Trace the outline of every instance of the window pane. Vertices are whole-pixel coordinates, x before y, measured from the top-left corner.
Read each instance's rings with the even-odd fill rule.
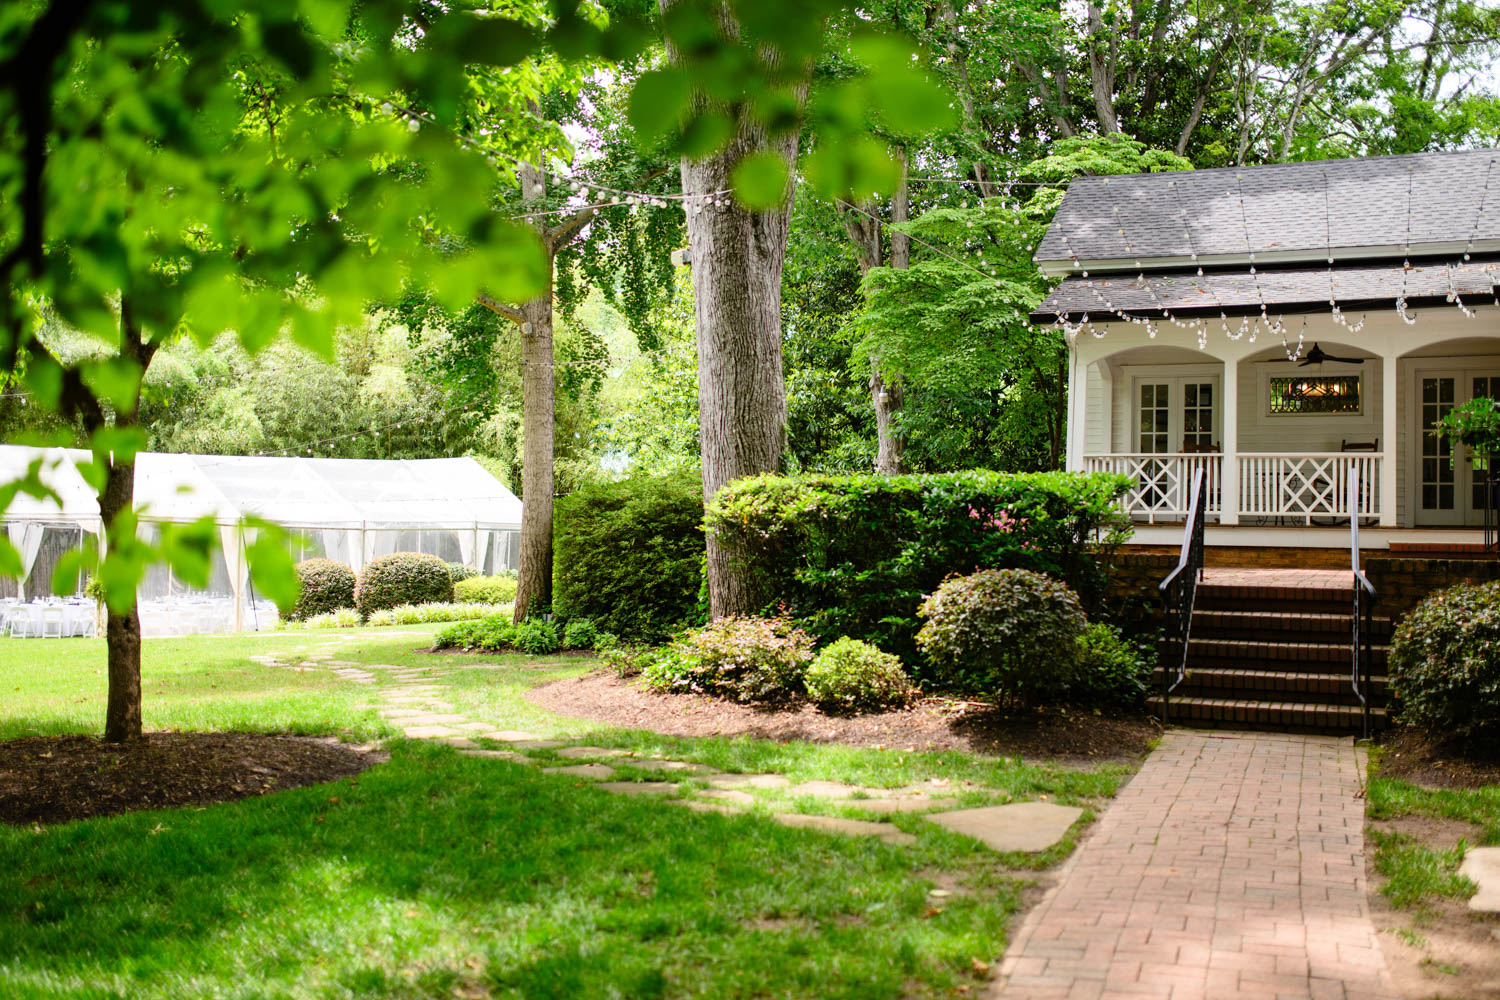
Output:
[[[1198,386],[1193,384],[1189,384],[1184,387],[1184,401],[1186,406],[1192,407],[1198,405]]]
[[[1213,401],[1213,387],[1211,383],[1206,383],[1201,385],[1200,390],[1200,404],[1205,407],[1211,406]]]
[[[1422,387],[1422,399],[1424,403],[1433,403],[1437,402],[1437,380],[1428,378],[1423,380]]]
[[[1307,413],[1340,414],[1360,413],[1362,408],[1362,375],[1321,376],[1317,375],[1273,376],[1269,381],[1269,412],[1273,414],[1302,414]]]

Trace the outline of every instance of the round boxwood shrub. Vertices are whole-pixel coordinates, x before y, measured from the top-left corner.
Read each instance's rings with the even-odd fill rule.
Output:
[[[396,553],[371,560],[360,573],[354,596],[356,608],[362,617],[367,617],[373,612],[405,604],[444,603],[454,601],[454,588],[448,565],[436,556],[417,553]]]
[[[1112,625],[1100,621],[1088,625],[1078,639],[1079,660],[1077,677],[1069,689],[1069,700],[1076,704],[1097,708],[1105,711],[1124,712],[1140,708],[1146,696],[1148,680],[1155,664],[1149,648],[1133,642]]]
[[[842,637],[822,650],[807,669],[805,683],[808,698],[827,711],[871,711],[905,706],[916,693],[898,658],[860,640]]]
[[[805,670],[812,659],[813,641],[810,635],[783,618],[727,617],[710,622],[706,627],[683,634],[661,649],[641,670],[647,685],[659,691],[704,693],[746,702],[782,699],[802,692]]]
[[[355,573],[345,564],[324,558],[314,558],[297,564],[295,568],[300,585],[299,597],[292,607],[279,609],[282,619],[289,621],[297,621],[355,606],[354,595],[356,587]]]
[[[918,648],[933,664],[939,684],[958,693],[988,695],[1001,702],[1031,707],[1061,696],[1078,673],[1078,641],[1087,623],[1077,595],[1066,585],[1040,572],[1014,570],[983,570],[967,576],[950,577],[924,599],[917,614],[926,621],[916,636]]]
[[[1479,586],[1459,585],[1432,594],[1407,615],[1394,634],[1389,655],[1390,688],[1402,720],[1438,736],[1455,737],[1463,743],[1492,745],[1500,743],[1500,582]]]

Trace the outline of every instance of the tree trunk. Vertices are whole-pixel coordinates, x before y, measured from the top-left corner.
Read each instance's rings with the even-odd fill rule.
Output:
[[[520,623],[536,603],[550,605],[552,592],[553,548],[555,402],[551,253],[550,245],[547,285],[542,294],[522,305],[521,344],[523,429],[522,498],[523,505],[517,594],[513,611],[513,621]],[[541,176],[528,168],[521,170],[523,189],[531,184],[534,175],[539,186]]]
[[[138,740],[142,734],[141,635],[137,603],[133,597],[128,609],[122,613],[109,608],[106,621],[107,671],[108,689],[104,738],[108,743]],[[115,528],[116,518],[132,506],[135,472],[134,456],[127,461],[115,456],[109,463],[105,486],[99,497],[101,517],[105,527],[107,551],[113,553],[123,542]]]
[[[876,420],[877,438],[876,473],[883,475],[897,475],[906,472],[904,460],[904,442],[894,431],[894,417],[902,408],[904,393],[899,381],[887,381],[879,369],[879,359],[872,359],[872,371],[869,383]],[[909,217],[908,163],[903,155],[901,181],[892,198],[891,219],[893,224],[905,223]],[[903,270],[909,268],[911,239],[908,235],[892,227],[889,265],[892,269]]]

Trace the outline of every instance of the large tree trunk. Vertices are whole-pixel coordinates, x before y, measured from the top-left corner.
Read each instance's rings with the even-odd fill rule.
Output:
[[[549,243],[547,284],[542,294],[522,305],[521,340],[523,430],[522,482],[522,516],[518,587],[513,610],[513,621],[522,622],[535,604],[550,605],[552,591],[554,478],[554,438],[555,414],[552,279],[552,248]],[[529,200],[540,200],[544,175],[527,165],[520,172],[521,185]]]
[[[140,739],[142,731],[141,642],[140,621],[136,602],[133,597],[128,609],[122,613],[109,608],[106,620],[107,672],[108,687],[105,730],[105,741],[122,742]],[[134,456],[127,461],[116,456],[109,463],[105,487],[99,498],[101,518],[105,527],[107,552],[112,552],[130,540],[121,539],[115,528],[116,518],[132,506],[135,473]]]

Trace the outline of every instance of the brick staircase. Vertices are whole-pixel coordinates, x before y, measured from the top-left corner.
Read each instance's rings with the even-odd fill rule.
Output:
[[[1332,733],[1359,733],[1362,724],[1360,704],[1352,689],[1352,583],[1347,572],[1210,570],[1198,588],[1188,651],[1188,676],[1170,695],[1170,723],[1199,728],[1230,728]],[[1385,718],[1386,660],[1391,621],[1377,617],[1365,641],[1370,648],[1371,729],[1383,728]],[[1154,677],[1149,709],[1160,718],[1162,666]]]

